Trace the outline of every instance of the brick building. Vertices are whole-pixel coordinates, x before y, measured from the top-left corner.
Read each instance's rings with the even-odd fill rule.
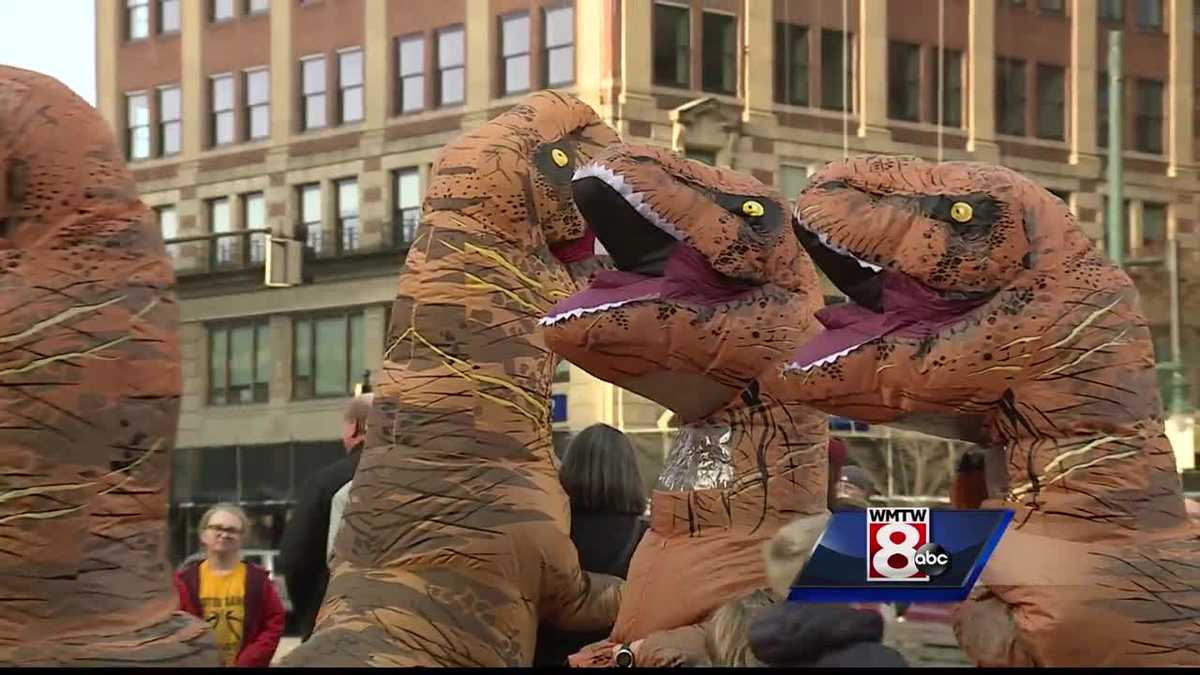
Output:
[[[110,0],[96,0],[98,107],[121,137],[145,199],[155,210],[176,261],[183,322],[184,396],[173,492],[179,524],[177,550],[190,545],[195,506],[226,498],[242,500],[261,520],[259,547],[273,548],[284,509],[306,473],[339,454],[339,412],[364,371],[379,368],[390,301],[433,157],[455,135],[497,114],[532,89],[559,87],[586,99],[626,137],[743,170],[795,194],[815,166],[848,153],[879,152],[1004,163],[1029,175],[1064,198],[1091,235],[1103,239],[1107,29],[1125,30],[1125,151],[1128,254],[1134,258],[1158,257],[1171,237],[1185,250],[1184,297],[1199,280],[1195,158],[1199,18],[1193,0]],[[605,420],[633,433],[651,469],[661,460],[672,420],[661,408],[565,366],[560,371],[554,414],[562,431]],[[269,289],[263,281],[265,231],[304,242],[303,284]],[[1138,268],[1153,325],[1166,347],[1167,305],[1162,270]],[[1184,353],[1200,350],[1200,312],[1184,311]],[[847,422],[838,429],[854,437],[864,430]],[[210,232],[222,235],[210,241],[185,241]]]

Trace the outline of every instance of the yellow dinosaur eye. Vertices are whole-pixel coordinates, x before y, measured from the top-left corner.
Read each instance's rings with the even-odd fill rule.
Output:
[[[559,167],[566,167],[569,163],[569,157],[564,151],[558,148],[554,148],[551,152],[552,161]]]
[[[754,200],[747,200],[742,205],[742,212],[747,215],[753,217],[761,217],[765,212],[764,206],[761,202]]]
[[[973,209],[970,204],[960,201],[953,204],[950,209],[949,213],[952,219],[961,223],[965,223],[971,220],[973,216]]]

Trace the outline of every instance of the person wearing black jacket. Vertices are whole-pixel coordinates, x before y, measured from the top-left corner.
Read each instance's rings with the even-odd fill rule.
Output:
[[[642,516],[646,508],[645,491],[632,442],[621,431],[604,424],[595,424],[581,431],[572,441],[566,452],[559,476],[571,504],[571,538],[579,553],[582,570],[625,578],[634,550],[649,525]],[[611,627],[589,633],[560,631],[544,625],[539,631],[533,666],[566,666],[568,656],[588,644],[607,638]]]
[[[279,567],[284,577],[303,642],[311,636],[329,579],[327,552],[327,539],[330,526],[330,512],[333,496],[347,483],[353,479],[365,440],[366,420],[371,408],[371,394],[367,393],[353,399],[344,413],[343,443],[347,451],[346,456],[320,469],[307,480],[297,501],[294,512],[285,530],[280,553]]]

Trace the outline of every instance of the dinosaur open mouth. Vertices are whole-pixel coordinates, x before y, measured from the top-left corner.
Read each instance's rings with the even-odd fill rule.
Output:
[[[816,317],[826,329],[800,348],[785,370],[805,371],[834,362],[866,344],[888,337],[921,339],[935,335],[941,330],[962,320],[964,316],[988,301],[989,296],[982,294],[954,296],[932,289],[906,274],[865,261],[821,235],[808,229],[801,221],[794,220],[795,233],[814,262],[850,301],[829,306],[819,311]]]
[[[603,248],[612,260],[616,270],[597,272],[586,289],[557,304],[540,323],[546,325],[639,302],[664,301],[686,304],[709,305],[730,300],[762,286],[724,275],[713,268],[702,254],[684,241],[684,235],[668,220],[659,214],[622,176],[599,164],[592,163],[577,170],[572,185],[576,205]]]

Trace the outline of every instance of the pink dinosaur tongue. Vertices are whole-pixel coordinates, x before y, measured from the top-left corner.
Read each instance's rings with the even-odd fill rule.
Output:
[[[877,313],[859,305],[847,302],[826,307],[817,313],[817,318],[827,329],[800,348],[792,361],[802,368],[833,357],[840,356],[870,341],[891,335],[916,338],[927,337],[958,320],[965,314],[983,304],[987,300],[947,300],[909,276],[884,270],[882,298],[883,313]]]
[[[640,300],[670,300],[708,305],[732,299],[744,294],[749,288],[736,285],[712,268],[701,254],[688,246],[681,244],[675,247],[667,261],[661,277],[621,271],[601,271],[594,275],[588,288],[558,303],[549,313],[549,317],[558,317],[574,310],[596,310]]]

